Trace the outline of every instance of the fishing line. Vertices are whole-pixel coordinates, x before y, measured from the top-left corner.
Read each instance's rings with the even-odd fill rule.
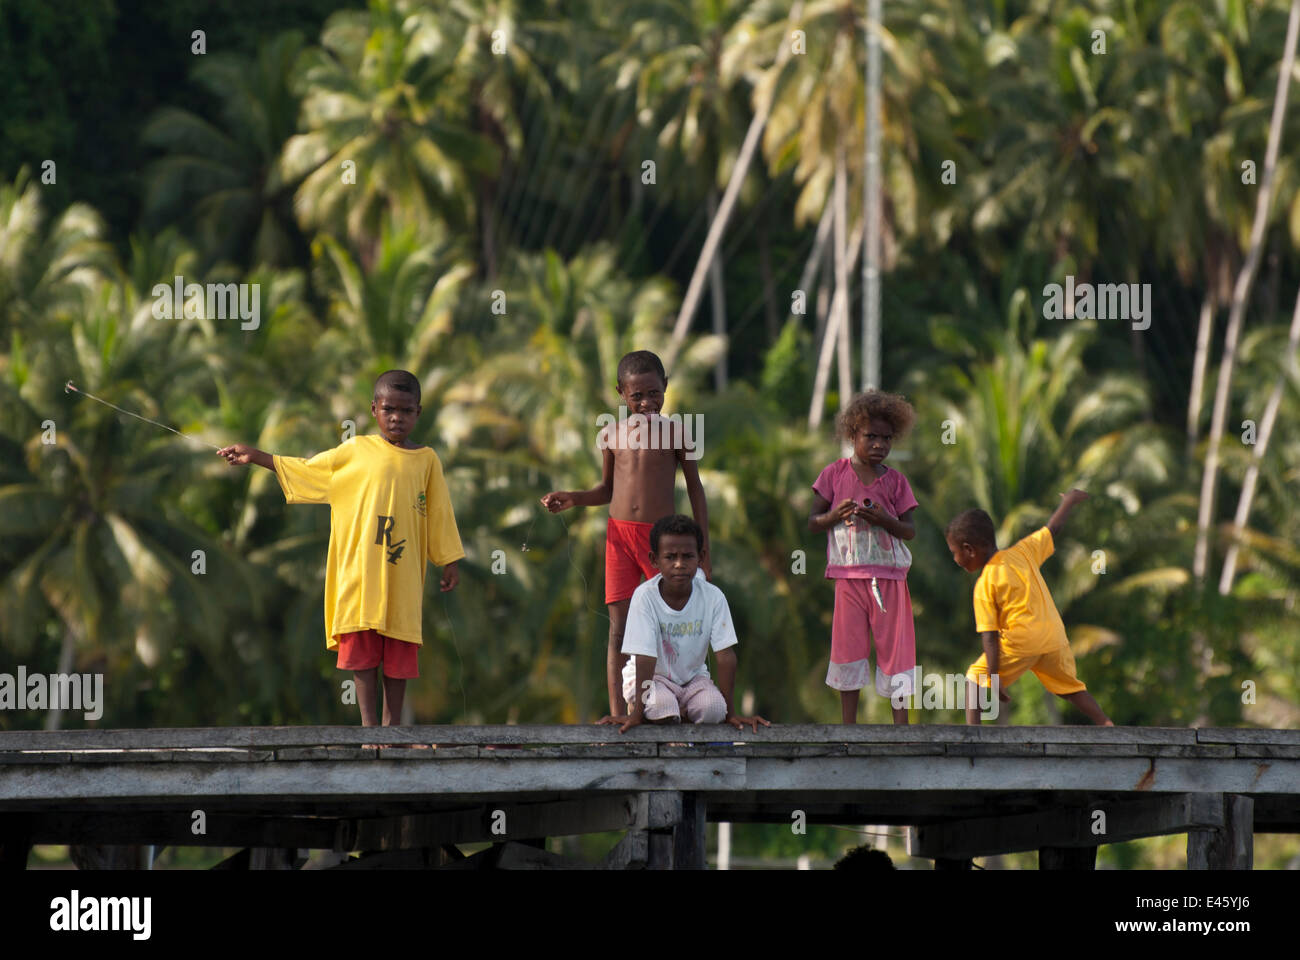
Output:
[[[447,592],[442,592],[444,612],[451,634],[459,666],[458,679],[462,697],[462,716],[468,715],[467,697],[463,679],[464,665],[459,649],[458,636],[455,630],[447,601]],[[581,569],[572,558],[572,539],[568,526],[563,517],[559,518],[565,529],[569,562],[578,573],[584,583],[584,605],[587,610],[609,621],[609,617],[591,607],[589,601],[589,585]],[[529,552],[527,544],[538,516],[535,512],[521,547],[521,552]]]
[[[571,565],[579,574],[584,586],[584,606],[587,610],[610,622],[609,616],[590,607],[589,600],[589,585],[584,574],[573,558],[572,547],[572,537],[566,522],[561,515],[556,514],[564,526],[566,537],[568,559]]]
[[[444,614],[447,620],[453,639],[453,646],[457,656],[459,668],[458,675],[459,684],[462,695],[462,716],[468,718],[467,698],[463,679],[464,665],[459,650],[457,635],[452,622],[446,596],[448,592],[442,592],[442,601],[444,608]]]
[[[600,612],[591,607],[589,601],[589,584],[583,572],[574,559],[572,551],[572,536],[566,521],[560,513],[555,514],[565,528],[567,553],[570,565],[578,572],[584,586],[584,608],[593,614],[609,621],[608,615]],[[527,531],[520,552],[529,552],[528,541],[531,537],[531,532],[539,514],[535,513]],[[539,503],[536,508],[541,509]]]
[[[201,443],[219,451],[221,447],[202,438],[181,433],[173,428],[159,422],[124,409],[78,388],[69,379],[64,386],[65,393],[75,393],[87,397],[111,408],[121,413],[131,416],[169,431],[185,439]]]

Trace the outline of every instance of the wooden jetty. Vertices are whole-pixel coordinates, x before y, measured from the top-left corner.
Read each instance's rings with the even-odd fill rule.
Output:
[[[622,736],[613,726],[266,727],[0,732],[0,867],[23,868],[32,844],[76,844],[84,865],[114,865],[113,853],[147,845],[241,847],[223,867],[294,868],[313,850],[360,853],[339,868],[703,868],[706,821],[907,825],[909,853],[955,870],[969,865],[971,857],[1038,849],[1042,868],[1092,869],[1098,845],[1149,836],[1186,833],[1189,869],[1251,868],[1253,832],[1300,833],[1300,731],[1158,728],[778,725],[752,733],[727,726],[637,727]],[[544,837],[622,831],[623,836],[600,864],[575,864],[544,850]],[[469,858],[456,845],[485,842],[494,846]]]

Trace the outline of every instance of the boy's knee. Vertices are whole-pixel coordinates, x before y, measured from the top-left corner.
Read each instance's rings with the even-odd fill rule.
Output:
[[[702,724],[720,724],[726,719],[726,702],[719,690],[713,688],[704,695],[700,696],[697,701],[695,722]]]
[[[726,719],[726,707],[725,702],[720,695],[706,703],[697,722],[703,724],[720,724]]]
[[[651,722],[660,723],[669,723],[680,722],[681,712],[681,706],[675,696],[662,684],[657,682],[643,693],[643,705],[645,717]]]

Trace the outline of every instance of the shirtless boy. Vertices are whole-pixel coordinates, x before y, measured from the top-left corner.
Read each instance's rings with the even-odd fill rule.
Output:
[[[601,430],[596,444],[603,452],[602,483],[585,491],[551,491],[540,500],[552,514],[577,506],[610,505],[606,542],[606,600],[611,618],[607,654],[607,686],[611,716],[627,714],[620,676],[629,657],[622,653],[623,638],[631,596],[643,578],[648,580],[660,573],[650,562],[650,530],[657,519],[677,513],[674,500],[676,469],[681,466],[695,523],[705,532],[700,564],[707,576],[711,576],[706,497],[699,477],[696,451],[687,448],[682,426],[660,417],[667,380],[661,360],[650,351],[635,351],[621,358],[617,372],[617,390],[628,415]]]

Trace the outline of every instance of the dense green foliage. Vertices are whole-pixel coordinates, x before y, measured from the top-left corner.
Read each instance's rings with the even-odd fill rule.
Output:
[[[862,200],[863,4],[806,4],[806,51],[775,67],[789,5],[754,2],[581,3],[387,0],[254,5],[236,18],[217,3],[59,5],[13,0],[0,7],[0,75],[9,94],[0,139],[0,666],[106,672],[105,726],[354,722],[323,644],[321,602],[328,510],[287,506],[268,472],[230,470],[210,450],[61,391],[64,381],[205,439],[305,456],[338,443],[347,419],[366,431],[373,376],[396,365],[421,377],[425,411],[415,436],[442,456],[468,557],[461,587],[446,600],[428,585],[422,675],[409,694],[417,721],[580,722],[603,712],[603,509],[547,516],[536,503],[546,490],[589,486],[597,480],[596,416],[617,408],[613,367],[626,349],[665,349],[716,198],[727,185],[757,102],[773,97],[773,110],[721,249],[727,336],[714,335],[708,294],[672,372],[667,411],[702,412],[716,580],[730,596],[742,640],[740,682],[757,711],[781,721],[836,720],[839,701],[824,684],[833,593],[821,576],[824,539],[806,531],[811,481],[839,451],[829,425],[841,396],[834,375],[820,428],[806,419],[831,271],[815,270],[806,315],[789,312],[843,148],[852,210]],[[1004,544],[1042,523],[1070,484],[1093,491],[1044,571],[1075,644],[1081,676],[1120,724],[1295,725],[1300,652],[1296,622],[1300,381],[1283,365],[1299,222],[1300,96],[1291,99],[1262,269],[1233,378],[1211,577],[1201,586],[1190,573],[1205,442],[1231,280],[1244,256],[1258,185],[1243,182],[1242,161],[1261,165],[1287,10],[1282,2],[911,1],[887,4],[884,91],[885,243],[883,385],[912,399],[919,421],[891,462],[909,476],[920,503],[911,577],[920,661],[928,671],[958,672],[979,653],[969,602],[972,579],[952,564],[941,533],[951,515],[974,504],[991,511]],[[1231,594],[1216,593],[1227,528],[1253,448],[1238,439],[1280,377],[1285,390]],[[187,281],[259,283],[262,321],[256,331],[216,316],[155,320],[153,287],[181,273]],[[1048,318],[1043,287],[1065,279],[1151,284],[1152,324]],[[1186,428],[1199,309],[1207,301],[1219,320],[1190,438]],[[1079,722],[1027,679],[1014,703],[1013,722]],[[2,712],[0,727],[40,726],[41,715]],[[957,712],[916,712],[915,722],[958,722]],[[206,29],[207,54],[191,54],[191,30]],[[730,369],[726,389],[713,386],[720,356]],[[41,183],[44,160],[57,161],[57,182]],[[492,551],[505,551],[507,573],[491,573]],[[206,551],[206,574],[190,572],[196,549]],[[853,370],[860,349],[854,291]]]

